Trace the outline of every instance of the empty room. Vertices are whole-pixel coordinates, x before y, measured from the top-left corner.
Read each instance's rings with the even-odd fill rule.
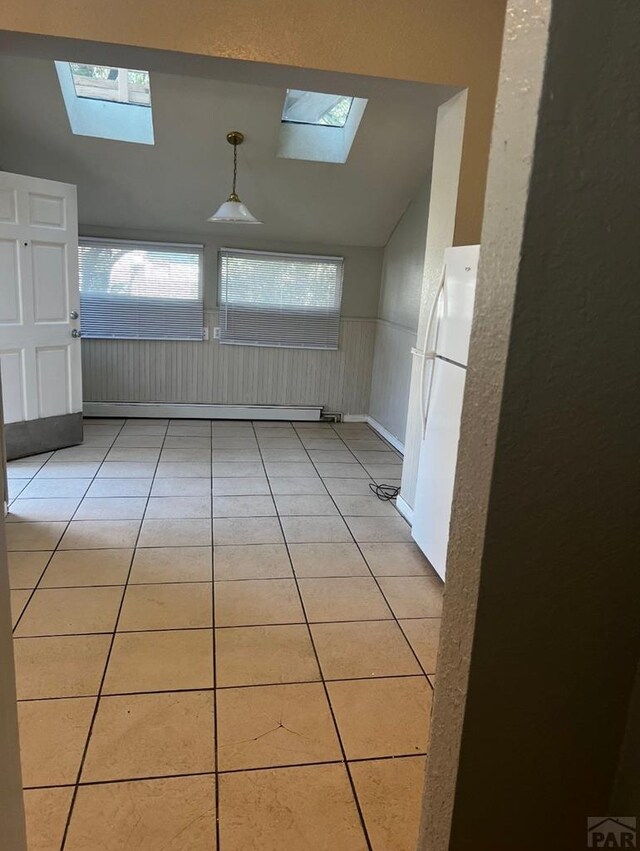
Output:
[[[4,420],[6,527],[22,774],[29,851],[160,848],[191,849],[345,848],[414,849],[418,838],[458,441],[480,246],[455,230],[465,127],[473,126],[466,86],[398,80],[95,43],[6,36],[0,70],[3,133],[0,143],[0,355]],[[493,101],[481,119],[485,157]]]
[[[638,4],[630,0],[418,0],[153,2],[5,0],[0,9],[0,721],[0,845],[3,851],[532,851],[636,846],[640,772],[639,373],[640,290],[637,285]]]

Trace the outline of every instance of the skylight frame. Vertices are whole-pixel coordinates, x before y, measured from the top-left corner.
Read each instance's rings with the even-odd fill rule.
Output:
[[[54,62],[71,131],[75,135],[122,142],[150,145],[156,143],[153,125],[153,104],[151,98],[151,85],[149,85],[149,105],[79,96],[76,92],[70,61],[57,60]]]
[[[281,117],[281,123],[286,124],[301,125],[317,127],[326,127],[341,130],[347,125],[354,103],[356,100],[355,96],[335,94],[323,92],[319,92],[297,89],[287,89]],[[307,120],[288,117],[286,113],[287,107],[287,101],[291,92],[299,93],[303,95],[314,95],[325,98],[330,97],[338,100],[324,112],[322,118],[338,105],[340,101],[349,100],[349,106],[342,122],[340,123],[331,123],[320,120]]]
[[[339,164],[345,164],[348,158],[366,108],[368,100],[357,96],[324,95],[324,97],[350,97],[352,102],[343,127],[339,126],[281,119],[279,127],[277,157],[289,159]]]

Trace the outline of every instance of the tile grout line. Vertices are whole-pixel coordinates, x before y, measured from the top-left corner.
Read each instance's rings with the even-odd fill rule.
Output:
[[[373,572],[360,545],[345,519],[336,502],[333,494],[329,493],[330,498],[334,503],[357,548],[369,571],[392,616],[392,619],[400,631],[424,678],[428,689],[433,693],[434,688],[428,676],[422,663],[401,625],[393,609],[376,576]],[[360,462],[336,429],[331,425],[330,427],[354,458],[356,463],[360,465],[370,479],[376,484],[375,480],[369,475],[367,470]],[[313,465],[318,475],[320,475],[315,461],[309,455],[309,459]],[[428,724],[430,719],[426,718]],[[406,524],[407,521],[402,518]],[[402,516],[397,512],[399,517]]]
[[[82,787],[107,786],[124,782],[130,783],[166,779],[190,777],[214,777],[214,772],[187,772],[175,774],[164,774],[92,781],[87,781],[79,785]],[[292,768],[327,765],[343,765],[344,761],[340,759],[333,760],[322,760],[304,763],[290,763],[274,766],[262,766],[222,770],[220,774],[228,774],[265,771]],[[395,755],[383,755],[371,757],[358,757],[350,759],[350,763],[362,763],[423,758],[428,755],[426,751],[417,753],[410,753]],[[23,788],[28,791],[55,789],[72,789],[75,784],[46,784],[41,786],[29,786]]]
[[[209,688],[197,687],[184,687],[180,688],[161,688],[132,691],[112,692],[104,692],[101,697],[125,697],[137,695],[187,693],[214,692],[213,686]],[[347,677],[327,677],[325,682],[368,682],[376,680],[397,679],[423,679],[423,675],[419,672],[408,674],[393,674],[373,676]],[[243,689],[253,689],[283,685],[307,685],[320,682],[316,680],[289,680],[285,682],[266,682],[217,686],[217,690],[223,691]],[[84,699],[98,697],[95,693],[63,695],[27,698],[21,699],[20,703],[33,703],[50,701]],[[303,622],[294,626],[306,626]],[[280,626],[278,623],[268,626]],[[363,623],[371,623],[370,620]],[[121,635],[130,633],[118,633]],[[63,785],[74,785],[72,784],[59,784]]]
[[[159,582],[135,582],[129,583],[134,587],[143,587],[161,585],[187,585],[210,584],[210,580],[198,579],[190,579],[182,581],[178,579]],[[121,582],[111,582],[109,583],[99,583],[64,585],[49,585],[38,589],[40,590],[66,590],[77,588],[119,587],[125,583]],[[278,581],[292,578],[289,574],[280,576],[262,577],[242,577],[234,579],[220,579],[216,581],[220,583],[232,583]],[[299,578],[307,580],[368,578],[370,574],[355,574],[351,575],[337,574],[327,574],[320,576],[299,576]],[[123,551],[132,548],[124,547],[114,547],[110,548],[90,548],[86,550],[65,550],[59,551],[64,553],[85,552],[100,552],[104,549]],[[378,574],[379,578],[433,578],[431,577],[424,577],[420,574]],[[10,590],[32,591],[33,587],[15,587]],[[320,545],[327,542],[305,542],[302,546],[311,545]],[[412,619],[426,619],[440,616],[418,616]],[[138,548],[138,550],[151,549],[174,549],[174,547],[154,548]],[[241,518],[222,518],[243,520],[252,518],[239,517]],[[192,549],[201,549],[202,545],[196,545]],[[177,549],[190,549],[181,546]],[[22,552],[40,552],[38,551],[18,551]],[[268,544],[256,545],[257,546],[268,546]],[[235,545],[218,545],[222,547]],[[301,515],[305,518],[309,515]],[[199,519],[210,519],[208,518],[195,518]],[[242,546],[253,546],[251,545],[238,545]],[[37,637],[35,636],[22,636],[26,637]],[[174,518],[179,520],[184,518]],[[272,515],[273,520],[276,516]]]
[[[391,515],[378,515],[351,513],[346,514],[332,512],[328,513],[302,514],[283,513],[280,515],[286,518],[309,517],[333,517],[337,516],[364,519],[388,519]],[[138,517],[102,517],[74,518],[78,522],[115,522],[142,519]],[[220,514],[217,519],[257,519],[277,516],[273,514]],[[30,523],[71,522],[63,519],[49,519],[43,519],[9,520],[10,525],[18,527]],[[195,515],[189,515],[150,517],[146,518],[154,520],[184,520],[209,519],[209,516]],[[112,499],[117,500],[130,499],[145,500],[145,497],[117,497],[84,497],[80,498],[78,507],[74,510],[74,515],[85,501]],[[235,494],[233,495],[219,495],[221,499],[240,499],[252,496],[266,496],[266,494]],[[167,496],[165,497],[151,497],[151,499],[199,499],[203,496]],[[276,494],[273,496],[324,496],[328,494]],[[52,497],[39,497],[34,499],[45,501]],[[106,477],[101,477],[100,481],[110,481]],[[240,481],[249,477],[235,477]],[[320,477],[320,481],[324,484],[324,480]],[[368,499],[368,495],[362,497]],[[224,544],[220,546],[232,546]],[[136,480],[133,476],[132,481]]]
[[[281,520],[281,516],[277,513],[277,517],[284,543],[290,563],[299,600],[304,616],[307,633],[314,655],[327,703],[331,716],[342,756],[342,761],[350,786],[353,798],[368,851],[373,851],[373,847],[369,836],[362,809],[357,793],[337,721],[314,640],[303,599],[293,565],[289,546]],[[270,480],[263,457],[255,426],[252,421],[252,427],[258,444],[258,448],[267,479],[269,490],[273,499],[273,494]],[[274,498],[274,504],[277,511],[277,505]]]
[[[159,462],[158,458],[151,481],[144,512],[132,550],[129,566],[113,628],[101,679],[99,685],[95,703],[77,773],[60,847],[60,851],[64,851],[80,785],[80,781],[84,767],[102,695],[102,691],[106,677],[117,633],[117,629],[123,608],[135,556],[136,548],[142,529],[144,517],[150,496]],[[128,420],[125,419],[118,435]],[[162,444],[166,438],[166,429]]]
[[[433,693],[433,687],[430,681],[423,665],[402,627],[397,616],[376,576],[373,572],[359,543],[356,539],[348,524],[346,524],[355,544],[369,571],[371,577],[374,581],[387,606],[391,613],[393,620],[403,636],[408,647],[420,669],[429,687]],[[338,437],[347,449],[353,456],[358,464],[367,472],[363,465],[359,461],[346,442],[342,438],[340,434],[336,431]],[[405,523],[407,522],[395,508],[399,517],[401,517]],[[373,482],[377,484],[374,479],[370,477]],[[406,618],[412,620],[417,618]],[[339,508],[336,502],[336,508]],[[311,458],[311,462],[315,464]],[[330,495],[333,500],[333,495]]]
[[[49,567],[54,556],[58,551],[61,543],[69,528],[72,521],[84,498],[84,494],[71,516],[71,517],[66,523],[65,527],[58,539],[56,544],[51,551],[51,554],[37,582],[34,586],[12,630],[12,635],[14,635],[36,591],[40,589],[40,585]],[[102,465],[104,460],[99,463],[93,477],[86,477],[90,479],[85,494],[94,482]],[[37,472],[39,472],[51,459],[55,453],[53,453],[41,466]],[[113,440],[115,440],[122,430],[125,420],[120,427]],[[22,552],[45,552],[49,550],[24,550]],[[30,480],[30,484],[37,474]],[[110,448],[108,447],[107,454]]]
[[[14,636],[14,641],[34,640],[42,638],[47,638],[101,635],[110,635],[112,631],[103,631],[101,632],[53,633],[25,636]],[[211,629],[211,627],[202,627],[181,626],[173,627],[119,630],[123,634],[141,634],[153,632],[196,631]],[[290,621],[277,623],[239,624],[221,625],[216,628],[220,630],[262,628],[269,626],[293,626],[304,625],[304,621]],[[310,621],[311,625],[350,623],[389,623],[394,620],[390,618],[354,618],[347,620],[330,620]],[[437,615],[430,617],[419,617],[405,618],[402,620],[441,620]],[[337,579],[366,578],[370,577],[332,577]],[[95,586],[74,586],[72,587],[90,588]],[[133,585],[129,582],[129,587],[147,587]],[[123,586],[96,586],[98,587],[125,587]],[[40,589],[42,590],[63,590],[65,589]],[[290,580],[294,578],[289,576],[284,578]],[[204,582],[194,584],[210,584]]]
[[[210,473],[211,525],[211,588],[212,610],[212,659],[214,730],[214,772],[215,838],[215,847],[217,851],[221,851],[220,826],[220,793],[219,770],[219,721],[217,699],[217,662],[216,619],[215,604],[216,600],[215,577],[215,509],[214,476],[215,450],[213,444],[214,431],[212,422],[210,424],[210,442],[211,450]]]
[[[251,423],[251,432],[254,436],[261,465],[269,493],[270,498],[274,504],[275,515],[255,515],[259,517],[274,517],[277,521],[281,531],[284,546],[287,552],[291,571],[290,575],[278,577],[224,580],[215,580],[215,520],[220,518],[215,518],[215,494],[213,489],[214,483],[214,470],[215,449],[213,445],[213,433],[211,433],[212,445],[210,475],[211,486],[209,490],[211,505],[211,566],[212,574],[211,578],[212,588],[212,621],[213,663],[213,687],[214,707],[215,762],[214,766],[216,803],[216,833],[219,844],[219,785],[218,778],[220,774],[232,773],[238,771],[251,771],[268,770],[272,768],[285,768],[289,766],[265,766],[241,769],[227,769],[220,771],[218,760],[218,730],[217,701],[216,696],[218,688],[224,689],[237,688],[254,688],[282,684],[278,683],[271,684],[267,683],[253,684],[248,684],[240,686],[218,686],[217,681],[215,644],[216,633],[215,614],[215,581],[227,582],[238,581],[269,581],[273,579],[294,580],[305,620],[294,624],[306,626],[322,682],[326,699],[333,719],[334,726],[343,756],[343,760],[335,760],[321,761],[317,763],[293,763],[292,765],[298,766],[322,764],[344,764],[351,784],[352,791],[363,829],[366,836],[366,827],[354,783],[349,768],[349,762],[370,761],[380,759],[402,758],[421,755],[422,754],[391,755],[383,757],[370,757],[348,760],[345,752],[337,723],[327,688],[327,682],[354,681],[365,681],[373,679],[410,678],[425,676],[430,687],[431,683],[413,648],[391,606],[378,581],[378,577],[374,575],[371,567],[352,531],[348,526],[350,535],[358,549],[368,572],[365,576],[373,578],[380,592],[388,607],[391,614],[390,618],[377,618],[373,622],[396,622],[402,634],[423,673],[390,675],[377,677],[349,677],[327,680],[324,676],[313,638],[311,627],[298,582],[298,576],[293,568],[291,553],[289,544],[284,533],[282,518],[290,515],[283,515],[279,512],[273,491],[271,479],[266,471],[266,465],[261,440],[267,437],[268,430],[261,431],[262,438],[258,438],[258,431],[253,423]],[[179,582],[130,583],[130,577],[136,552],[145,548],[138,547],[143,525],[152,496],[154,483],[158,480],[158,469],[161,461],[164,444],[168,435],[171,421],[169,420],[165,429],[164,435],[149,488],[149,492],[145,500],[145,508],[141,518],[137,537],[133,549],[127,577],[123,587],[120,605],[113,630],[106,633],[63,633],[63,635],[104,634],[111,635],[111,643],[105,664],[102,680],[100,684],[99,693],[96,697],[96,703],[87,738],[78,775],[75,784],[62,784],[63,787],[73,787],[74,790],[69,810],[62,848],[65,842],[79,786],[96,785],[102,783],[111,783],[124,782],[123,778],[106,781],[92,781],[88,783],[81,783],[80,779],[87,753],[96,716],[101,697],[113,696],[103,694],[102,691],[108,668],[112,649],[118,632],[117,628],[120,618],[128,586],[135,587],[184,584]],[[86,494],[108,456],[110,450],[129,420],[125,419],[115,437],[102,462],[98,465],[98,469],[90,481],[76,508],[66,526],[40,575],[39,579],[33,589],[23,589],[32,590],[16,623],[17,628],[35,591],[40,585],[48,568],[53,555],[58,551],[59,545],[80,507],[87,498]],[[300,439],[300,434],[292,423],[290,427],[300,443],[306,457],[313,467],[326,493],[328,493],[325,478],[319,474],[317,465],[322,461],[316,463],[311,457],[307,448]],[[367,479],[362,479],[363,482],[367,480],[376,481],[368,473],[364,465],[360,462],[339,433],[329,425],[327,432],[332,431],[336,436],[338,442],[345,447],[355,459],[356,463],[367,472]],[[149,692],[125,692],[124,695],[139,694],[150,694],[170,692],[197,691],[209,691],[209,689],[168,689]],[[339,516],[345,523],[345,516],[338,506],[333,494],[329,493],[330,498],[337,511],[337,514],[328,515],[334,517]],[[217,628],[221,629],[255,627],[262,626],[258,624],[231,624],[225,627],[221,626]],[[317,623],[371,623],[369,619],[356,620],[350,619],[346,621],[323,621]],[[169,631],[168,629],[127,630],[125,634],[133,633],[156,632]],[[161,776],[175,777],[196,775],[208,776],[212,772],[198,772],[174,775],[163,775]],[[320,577],[299,577],[308,579],[313,578],[329,579],[352,578],[341,576],[331,577],[324,576]],[[85,587],[119,587],[118,583],[114,586],[56,586],[60,588]],[[40,700],[63,699],[64,695],[57,698],[38,698],[26,699],[35,701]],[[204,629],[209,627],[181,627],[174,630],[189,629]],[[23,640],[27,638],[40,638],[46,636],[23,636],[15,640]],[[237,546],[237,544],[220,544],[221,550],[226,546]],[[417,618],[407,618],[407,620],[421,620],[430,618],[419,617]],[[28,788],[55,788],[55,785],[50,787],[25,787]],[[245,544],[242,546],[260,546],[260,544]],[[246,517],[234,518],[241,522],[246,519]],[[95,548],[97,552],[101,549],[111,549],[112,547]],[[188,442],[190,435],[185,435],[183,439]],[[131,780],[140,780],[152,778],[131,778]],[[391,576],[405,576],[405,574],[391,574]],[[202,582],[194,582],[186,584],[206,584]],[[406,574],[406,576],[418,576],[421,574]],[[265,624],[269,626],[276,626],[285,624]],[[50,460],[51,456],[43,463],[42,467]],[[174,519],[181,520],[190,518],[179,517]],[[29,479],[31,483],[37,473]],[[348,515],[353,516],[373,516],[371,515]],[[84,697],[80,695],[74,695],[70,697]],[[323,515],[310,515],[315,518]],[[437,616],[433,616],[434,621],[439,618]],[[54,587],[46,590],[56,590]],[[170,549],[174,547],[162,547]],[[86,697],[91,697],[94,695],[87,695]],[[120,520],[126,518],[115,518]],[[326,478],[333,478],[331,475]],[[42,497],[46,499],[52,497]]]
[[[433,686],[422,663],[408,637],[393,609],[383,589],[378,580],[378,576],[374,574],[358,541],[356,541],[354,535],[354,541],[370,572],[377,586],[393,616],[395,622],[404,637],[406,642],[418,665],[423,673],[432,692],[433,692]],[[348,445],[343,439],[340,434],[337,432],[339,438],[360,464],[357,458]],[[405,523],[407,522],[402,516],[394,504],[395,510]],[[375,480],[371,476],[373,483],[378,484]],[[405,618],[405,620],[414,620],[414,618]]]
[[[14,640],[21,637],[15,637],[15,631],[18,627],[35,593],[39,588],[41,582],[54,556],[58,551],[59,546],[71,523],[84,497],[84,495],[80,500],[76,509],[67,523],[64,530],[60,536],[42,572],[38,581],[34,587],[13,629]],[[74,789],[70,803],[69,810],[65,823],[65,828],[62,840],[61,841],[61,849],[63,847],[74,801],[77,793],[77,783],[75,784],[69,784]],[[95,480],[104,460],[104,459],[99,463],[93,478],[92,476],[84,492],[85,495]],[[126,421],[124,419],[106,452],[104,457],[107,455],[124,426]],[[108,655],[107,657],[103,674],[104,677],[104,672],[108,663]],[[38,638],[43,636],[23,636],[26,637]],[[48,460],[48,461],[53,457],[53,453]],[[98,699],[96,695],[96,707]],[[44,463],[38,471],[44,466]],[[94,714],[96,708],[94,706]],[[133,550],[132,552],[132,559],[133,557]],[[36,477],[34,476],[31,481]]]

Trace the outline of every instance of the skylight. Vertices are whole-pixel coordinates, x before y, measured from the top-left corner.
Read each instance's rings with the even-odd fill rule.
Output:
[[[79,63],[69,63],[77,97],[88,98],[99,100],[147,106],[151,106],[149,75],[148,71],[118,68],[114,67]]]
[[[343,164],[347,161],[368,100],[358,97],[306,91],[287,88],[279,134],[277,156],[290,159]]]
[[[354,98],[347,96],[314,92],[292,89],[288,89],[286,95],[282,118],[283,122],[343,128],[347,122]]]
[[[145,71],[56,60],[55,64],[71,130],[76,135],[93,137],[142,144],[154,144],[154,140],[149,73]]]

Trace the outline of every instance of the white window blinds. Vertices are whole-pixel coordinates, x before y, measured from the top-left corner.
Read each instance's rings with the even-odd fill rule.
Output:
[[[233,344],[322,349],[338,349],[340,307],[342,294],[343,258],[333,257],[260,252],[231,249],[221,249],[220,254],[219,283],[220,342]]]
[[[82,337],[91,338],[154,339],[174,340],[203,340],[203,314],[202,281],[203,249],[201,245],[194,245],[81,238],[79,242],[79,268],[81,320]]]

